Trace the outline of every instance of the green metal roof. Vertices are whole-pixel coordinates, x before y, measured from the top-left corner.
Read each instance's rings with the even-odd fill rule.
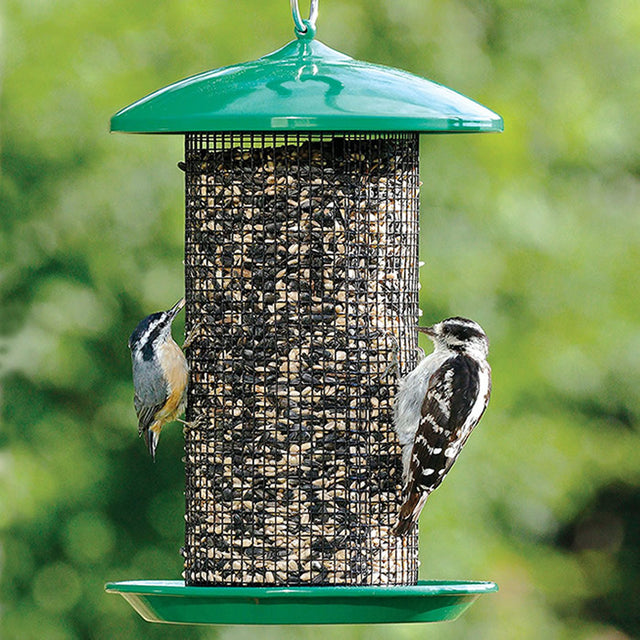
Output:
[[[111,131],[138,133],[174,133],[218,131],[405,131],[428,132],[494,132],[503,130],[502,118],[485,107],[450,89],[402,70],[355,60],[313,39],[312,31],[280,49],[257,60],[204,72],[177,82],[150,94],[118,112],[111,118]]]

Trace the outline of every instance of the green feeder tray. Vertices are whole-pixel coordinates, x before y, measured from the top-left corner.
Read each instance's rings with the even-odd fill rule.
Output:
[[[421,581],[416,586],[372,587],[213,587],[185,586],[183,581],[126,581],[106,584],[106,592],[121,594],[145,620],[157,623],[226,625],[233,624],[256,625],[349,624],[370,624],[450,621],[460,616],[481,594],[498,591],[497,584],[490,582]]]

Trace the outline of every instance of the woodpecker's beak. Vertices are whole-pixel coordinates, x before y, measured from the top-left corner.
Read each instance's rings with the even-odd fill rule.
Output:
[[[172,318],[175,318],[182,308],[184,307],[185,303],[185,299],[181,298],[168,312]]]
[[[427,327],[417,326],[416,328],[418,332],[423,333],[427,335],[431,338],[435,337],[436,333],[434,328],[433,326]]]

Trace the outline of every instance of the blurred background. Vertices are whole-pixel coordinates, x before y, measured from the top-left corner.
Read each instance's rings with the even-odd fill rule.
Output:
[[[106,580],[180,578],[183,531],[182,433],[178,424],[165,429],[155,466],[137,437],[126,340],[140,317],[176,302],[183,289],[183,175],[175,165],[183,156],[182,137],[109,135],[109,119],[118,109],[162,86],[197,72],[260,57],[294,38],[287,0],[93,0],[4,0],[1,11],[0,344],[0,637],[57,640],[139,638],[242,640],[249,637],[357,640],[394,637],[623,640],[640,637],[640,295],[640,117],[640,5],[625,0],[321,0],[318,39],[359,59],[400,67],[451,87],[500,113],[506,122],[503,135],[422,136],[421,246],[424,324],[458,313],[479,320],[491,338],[494,393],[487,413],[443,487],[432,496],[421,520],[421,578],[489,580],[499,582],[500,593],[483,597],[457,622],[426,626],[323,628],[226,628],[168,627],[144,623],[120,597],[103,593]]]

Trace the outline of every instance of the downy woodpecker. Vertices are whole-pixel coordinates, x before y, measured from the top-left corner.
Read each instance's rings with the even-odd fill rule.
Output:
[[[491,370],[487,360],[489,344],[486,334],[475,321],[459,317],[453,317],[426,328],[418,327],[418,331],[427,334],[434,343],[434,351],[419,362],[415,369],[400,380],[394,404],[394,425],[402,446],[403,470],[403,502],[395,529],[395,535],[405,535],[415,524],[430,493],[438,487],[452,466],[471,432],[480,419],[488,403],[491,390]]]

